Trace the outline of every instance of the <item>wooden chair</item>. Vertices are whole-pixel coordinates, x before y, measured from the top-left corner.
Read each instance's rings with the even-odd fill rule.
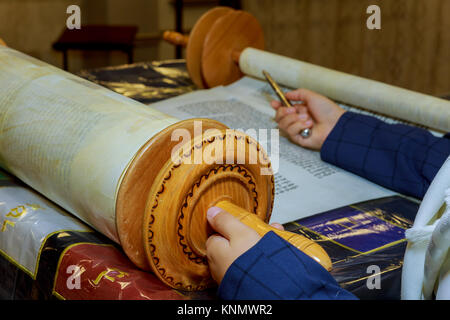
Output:
[[[117,50],[126,53],[128,57],[128,63],[133,63],[134,41],[138,30],[138,26],[121,26],[99,25],[87,25],[73,30],[65,29],[57,41],[53,45],[54,49],[63,53],[63,66],[64,70],[68,70],[68,50],[89,50],[112,51]]]

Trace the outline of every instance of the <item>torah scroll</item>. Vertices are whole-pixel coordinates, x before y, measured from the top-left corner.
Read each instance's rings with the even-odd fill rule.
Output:
[[[186,290],[201,290],[213,284],[205,256],[205,243],[210,232],[206,220],[206,209],[220,201],[230,201],[268,222],[273,204],[273,179],[268,158],[255,140],[243,133],[233,132],[218,121],[206,119],[191,119],[182,121],[7,47],[0,45],[0,165],[37,191],[122,246],[129,258],[140,268],[154,271],[167,285]],[[196,163],[192,160],[199,151],[201,155],[206,150],[211,151],[209,160]],[[262,155],[266,160],[251,163],[249,159],[252,154]],[[262,168],[270,174],[261,175]]]

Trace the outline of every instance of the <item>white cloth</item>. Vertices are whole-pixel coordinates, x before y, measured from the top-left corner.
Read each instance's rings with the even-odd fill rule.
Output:
[[[409,300],[430,299],[437,282],[443,284],[449,282],[445,274],[449,272],[442,267],[449,264],[446,263],[448,250],[450,242],[450,156],[439,171],[430,186],[422,202],[412,228],[406,231],[405,235],[408,243],[404,258],[404,262],[402,274],[402,290],[401,295],[402,299]],[[445,288],[441,288],[441,292],[448,292]]]

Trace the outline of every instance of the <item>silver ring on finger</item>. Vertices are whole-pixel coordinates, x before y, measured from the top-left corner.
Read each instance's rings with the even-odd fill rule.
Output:
[[[311,134],[312,129],[308,128],[305,129],[300,132],[300,135],[304,138],[308,138]]]

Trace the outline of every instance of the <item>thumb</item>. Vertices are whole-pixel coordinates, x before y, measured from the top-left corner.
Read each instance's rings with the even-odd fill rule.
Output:
[[[229,240],[236,236],[241,235],[249,230],[250,228],[241,222],[234,216],[218,207],[210,207],[207,212],[207,218],[209,223],[214,230]]]

